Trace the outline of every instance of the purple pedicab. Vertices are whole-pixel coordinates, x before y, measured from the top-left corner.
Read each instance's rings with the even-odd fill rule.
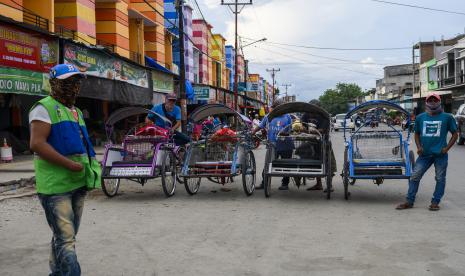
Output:
[[[116,196],[122,179],[145,185],[148,180],[160,177],[164,194],[168,197],[174,195],[178,180],[177,175],[177,168],[179,164],[178,156],[183,149],[176,146],[171,133],[163,129],[158,128],[154,126],[152,132],[148,135],[146,131],[139,131],[144,127],[144,123],[140,123],[149,113],[171,125],[171,122],[166,118],[150,110],[140,107],[127,107],[115,111],[108,119],[105,125],[108,141],[106,145],[102,165],[102,190],[109,197]]]

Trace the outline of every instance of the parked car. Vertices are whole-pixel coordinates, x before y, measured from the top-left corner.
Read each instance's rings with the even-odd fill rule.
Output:
[[[335,117],[334,129],[335,131],[339,131],[339,129],[344,129],[344,127],[350,129],[354,130],[355,129],[355,125],[352,118],[346,120],[344,125],[344,122],[346,114],[345,113],[343,114],[337,114]]]
[[[462,104],[459,108],[455,116],[457,123],[459,133],[459,137],[457,140],[457,144],[460,145],[464,145],[465,141],[465,104]]]

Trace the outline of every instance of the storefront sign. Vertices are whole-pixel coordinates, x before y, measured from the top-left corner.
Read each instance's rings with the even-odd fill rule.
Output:
[[[0,93],[14,93],[19,94],[38,95],[36,96],[44,95],[48,95],[50,91],[50,87],[48,79],[49,74],[31,71],[12,68],[0,67]]]
[[[195,99],[198,100],[209,100],[210,96],[210,88],[205,86],[194,86],[193,89],[194,89]]]
[[[148,82],[147,71],[139,67],[113,57],[98,50],[89,48],[71,43],[64,43],[64,62],[67,64],[73,64],[82,72],[84,72],[88,75],[94,76],[102,78],[113,79],[126,82],[141,87],[148,88]]]
[[[0,64],[3,66],[43,72],[48,72],[50,68],[57,64],[58,60],[58,41],[56,40],[34,32],[5,25],[0,25]]]
[[[152,75],[153,91],[159,92],[162,93],[171,93],[175,90],[174,89],[173,77],[170,75],[154,71],[152,71]]]

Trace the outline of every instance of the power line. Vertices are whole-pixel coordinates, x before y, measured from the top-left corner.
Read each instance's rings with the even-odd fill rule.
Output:
[[[453,14],[461,15],[465,15],[465,13],[463,12],[459,12],[447,10],[432,8],[421,6],[406,4],[381,0],[369,0],[375,2],[376,2],[393,5],[408,7],[413,8],[421,9],[426,10],[439,12]]]
[[[351,72],[358,73],[366,75],[374,76],[378,78],[380,77],[377,75],[366,72],[355,70],[344,68],[331,66],[327,66],[327,65],[323,67],[325,67],[334,69],[339,70],[347,71]],[[291,56],[287,55],[277,52],[267,49],[259,48],[261,47],[254,46],[255,48],[270,52],[272,53],[286,57],[297,60],[302,62],[302,64],[306,64],[305,60],[303,60],[294,56]]]
[[[401,47],[381,48],[348,48],[328,47],[322,47],[316,46],[300,45],[292,44],[276,42],[272,42],[267,40],[265,43],[272,44],[287,46],[301,48],[303,48],[321,50],[327,50],[348,51],[381,51],[400,50],[411,49],[411,47]],[[255,40],[253,38],[249,38],[242,36],[242,38],[251,40]]]
[[[154,7],[151,4],[151,3],[146,0],[143,1],[153,9],[151,10],[153,10],[173,26],[174,28],[179,30],[178,26],[176,26],[172,21],[171,23],[171,19],[166,18],[165,16]],[[211,56],[207,53],[199,49],[198,49],[202,54],[213,60],[218,62],[222,62],[222,60],[217,59]],[[183,31],[183,33],[188,40],[194,45],[195,45],[195,43],[186,32]],[[180,43],[184,43],[184,41],[180,41]],[[179,14],[178,16],[178,21],[179,19]]]
[[[368,63],[363,63],[358,61],[352,60],[343,59],[330,57],[324,56],[316,55],[309,53],[292,50],[293,54],[294,53],[299,53],[307,55],[314,57],[326,59],[330,60],[341,61],[346,63],[347,64],[367,65],[374,65],[383,66],[387,64]],[[289,51],[291,51],[290,49],[287,49],[282,47],[276,46],[271,46],[273,47],[284,50]],[[313,64],[324,64],[322,63],[314,62]],[[265,49],[266,51],[266,47],[261,49]],[[310,64],[312,63],[307,63]]]

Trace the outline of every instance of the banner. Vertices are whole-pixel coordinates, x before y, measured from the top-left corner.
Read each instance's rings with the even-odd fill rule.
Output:
[[[207,86],[194,86],[193,89],[194,89],[195,99],[198,100],[209,100],[210,96],[210,88]]]
[[[43,95],[48,95],[50,91],[50,87],[48,79],[50,74],[46,73],[43,73],[13,68],[0,67],[0,93],[9,93],[22,94],[42,96]]]
[[[174,89],[174,87],[173,76],[159,72],[155,71],[152,71],[152,77],[153,91],[164,93],[173,93]]]
[[[3,66],[43,72],[49,72],[50,68],[57,64],[58,60],[58,43],[57,39],[53,39],[35,32],[29,31],[6,25],[0,25],[0,64]]]
[[[97,77],[122,81],[141,87],[148,88],[148,80],[147,71],[144,69],[121,60],[117,59],[114,57],[98,50],[89,48],[71,43],[64,43],[64,63],[74,65],[82,72],[84,72],[88,75]]]

